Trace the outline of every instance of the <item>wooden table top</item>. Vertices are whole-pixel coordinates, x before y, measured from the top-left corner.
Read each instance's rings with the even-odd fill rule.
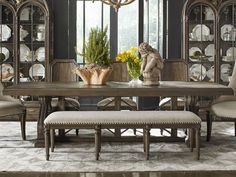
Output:
[[[232,88],[219,84],[215,83],[203,82],[194,82],[172,81],[161,81],[159,86],[145,86],[141,85],[133,87],[126,82],[108,82],[107,85],[101,86],[97,86],[85,85],[81,82],[71,82],[65,83],[54,82],[52,83],[40,82],[22,83],[8,87],[3,90],[3,94],[7,95],[18,96],[151,96],[206,96],[229,95],[233,94]]]

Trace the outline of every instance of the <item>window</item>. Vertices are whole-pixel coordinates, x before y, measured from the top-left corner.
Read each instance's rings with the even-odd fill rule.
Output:
[[[160,51],[161,55],[163,51],[163,0],[146,0],[140,4],[140,2],[144,0],[137,0],[130,4],[126,6],[122,6],[116,14],[113,8],[109,6],[104,4],[99,0],[92,2],[92,0],[77,0],[77,23],[77,36],[76,43],[78,51],[83,51],[83,46],[88,37],[89,32],[91,27],[99,27],[103,28],[108,25],[109,34],[112,47],[111,48],[112,57],[116,56],[117,52],[121,52],[128,49],[133,46],[138,46],[138,43],[143,41],[139,40],[144,38],[144,41],[148,42],[152,47],[156,48]],[[77,55],[77,63],[84,63],[84,57]],[[143,20],[138,18],[140,13],[144,15],[144,25],[139,25]],[[139,34],[139,30],[144,31],[144,34]],[[140,8],[139,5],[143,5],[144,2],[144,8]],[[142,37],[138,36],[142,35]]]

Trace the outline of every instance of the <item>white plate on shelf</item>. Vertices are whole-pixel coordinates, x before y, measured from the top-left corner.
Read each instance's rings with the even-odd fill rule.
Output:
[[[206,7],[205,10],[205,20],[214,20],[214,13],[212,9],[208,7]]]
[[[232,61],[236,60],[236,47],[230,47],[226,52],[226,60],[228,61]]]
[[[195,36],[197,41],[205,41],[209,40],[207,38],[210,34],[210,30],[206,25],[202,24],[199,24],[195,26],[192,31],[193,35]]]
[[[22,21],[26,20],[25,21],[29,20],[30,14],[30,9],[31,8],[28,7],[24,8],[21,12],[20,16],[20,20],[24,20]]]
[[[200,60],[191,58],[192,55],[193,57],[194,52],[198,51],[202,53],[202,51],[197,47],[191,47],[189,50],[189,59],[192,61],[198,61]]]
[[[45,61],[45,47],[41,47],[37,49],[35,53],[35,60],[39,60],[37,61],[41,62]]]
[[[199,64],[193,64],[190,68],[190,78],[194,81],[202,81],[206,76],[206,69],[203,65]]]
[[[224,82],[228,82],[229,80],[230,73],[232,69],[232,66],[229,64],[222,64],[221,67],[221,80]]]
[[[35,77],[40,77],[42,80],[45,76],[45,67],[41,64],[35,64],[31,66],[29,70],[29,75],[34,81],[35,79]]]
[[[0,41],[8,41],[8,40],[11,36],[11,28],[6,25],[0,25]]]
[[[231,41],[233,40],[232,36],[233,37],[231,33],[231,31],[234,31],[235,29],[233,25],[229,24],[226,24],[222,26],[221,29],[221,39],[225,41],[227,40],[224,39],[224,34],[228,32],[230,37],[230,39],[226,41]]]
[[[207,59],[210,61],[214,61],[215,51],[215,49],[214,44],[209,44],[205,49],[205,55],[208,56],[212,56]]]
[[[13,78],[14,74],[14,71],[13,67],[9,64],[4,64],[0,65],[0,80],[2,76],[2,81],[7,82],[5,81],[9,81]]]
[[[210,82],[214,82],[214,66],[211,66],[211,67],[207,72],[206,74],[209,79]]]
[[[28,48],[29,47],[24,44],[20,44],[20,61],[23,62],[28,62],[31,57],[30,55],[31,55],[30,49]]]
[[[36,39],[38,41],[44,41],[45,39],[45,25],[43,24],[41,24],[37,26],[36,29],[37,34]]]
[[[9,51],[6,47],[0,47],[0,53],[2,53],[5,57],[6,58],[2,61],[0,61],[1,62],[2,62],[6,61],[9,57],[10,52]]]

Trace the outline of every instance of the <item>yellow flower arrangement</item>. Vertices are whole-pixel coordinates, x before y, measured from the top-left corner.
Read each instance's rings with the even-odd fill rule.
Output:
[[[128,67],[128,71],[130,75],[133,79],[138,79],[141,74],[140,71],[141,67],[141,63],[142,61],[137,55],[138,48],[136,47],[132,47],[131,49],[118,54],[116,58],[117,63],[118,62],[122,62],[124,63],[126,62]]]

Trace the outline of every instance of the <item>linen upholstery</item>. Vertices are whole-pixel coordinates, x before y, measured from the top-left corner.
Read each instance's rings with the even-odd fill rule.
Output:
[[[224,101],[226,102],[222,102],[212,105],[211,107],[211,111],[215,116],[219,117],[230,118],[235,119],[236,117],[236,101]]]
[[[65,108],[71,110],[69,109],[74,109],[79,110],[80,106],[80,103],[75,99],[67,97],[66,99],[65,97]],[[58,98],[52,98],[51,105],[54,109],[55,108],[58,106]]]
[[[26,109],[21,103],[18,99],[14,99],[13,97],[9,96],[2,95],[3,86],[1,82],[0,83],[0,120],[3,121],[10,120],[14,120],[16,115],[20,119],[16,119],[20,121],[21,129],[21,133],[23,141],[24,140],[26,139],[25,130],[26,113]]]
[[[208,109],[207,114],[207,141],[210,141],[211,135],[212,123],[213,119],[211,115],[212,115],[223,118],[232,119],[235,123],[235,137],[236,135],[236,94],[236,65],[234,65],[233,71],[229,81],[229,85],[228,86],[232,88],[234,92],[234,95],[230,96],[223,95],[214,100],[211,106],[210,111]]]
[[[119,111],[119,114],[117,114],[117,111],[105,111],[107,112],[99,111],[83,111],[79,112],[73,111],[68,112],[64,111],[59,111],[51,114],[45,119],[44,123],[45,125],[58,124],[93,124],[91,125],[98,124],[189,124],[187,123],[194,124],[201,124],[201,119],[197,115],[191,112],[187,111],[131,111]]]
[[[1,117],[6,116],[20,114],[24,113],[22,112],[25,111],[25,107],[21,104],[17,102],[5,101],[0,101],[0,120],[1,118]]]

